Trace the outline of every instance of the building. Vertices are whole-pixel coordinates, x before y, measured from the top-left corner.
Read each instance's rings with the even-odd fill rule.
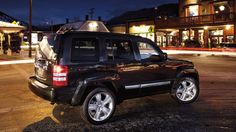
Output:
[[[184,46],[186,40],[198,40],[202,47],[218,47],[216,46],[223,42],[231,43],[236,42],[236,23],[235,19],[236,7],[236,0],[183,0],[179,0],[179,18],[157,19],[157,23],[156,28],[157,26],[158,31],[169,31],[168,35],[175,34],[176,38],[178,38],[178,42],[173,46]],[[170,47],[170,43],[166,45]]]
[[[166,35],[165,31],[157,32],[156,23],[157,18],[161,19],[161,18],[165,19],[174,17],[174,18],[178,17],[178,4],[166,4],[158,7],[152,8],[147,8],[135,11],[129,11],[117,17],[112,18],[111,20],[107,22],[107,25],[111,32],[120,33],[127,33],[144,37],[148,38],[154,41],[159,45],[161,45],[166,42],[165,38],[167,34]]]
[[[195,41],[199,46],[191,46],[194,47],[203,47],[208,48],[217,47],[221,43],[236,43],[236,4],[236,0],[179,0],[179,4],[170,4],[162,5],[156,8],[139,10],[139,11],[128,12],[118,17],[111,19],[110,23],[110,28],[112,32],[124,33],[128,33],[145,37],[151,39],[156,42],[159,46],[164,47],[188,47],[187,42],[191,41]]]
[[[20,22],[16,19],[2,12],[0,12],[0,45],[1,51],[3,48],[3,42],[6,41],[5,43],[8,43],[8,45],[11,45],[11,43],[22,43],[23,41],[23,33],[21,31],[26,29],[27,28],[23,25],[27,25],[23,22]]]

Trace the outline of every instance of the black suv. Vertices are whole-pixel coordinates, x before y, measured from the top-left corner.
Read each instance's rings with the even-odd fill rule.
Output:
[[[36,52],[35,65],[35,75],[29,78],[29,88],[37,95],[53,103],[68,104],[74,106],[80,106],[81,112],[81,117],[90,123],[95,124],[101,124],[107,122],[114,113],[116,105],[127,99],[163,93],[170,93],[173,98],[179,103],[185,104],[194,102],[197,98],[199,94],[199,76],[192,62],[180,60],[168,59],[167,54],[162,52],[158,46],[151,40],[136,36],[119,34],[95,32],[68,32],[63,34],[52,35],[43,39]]]

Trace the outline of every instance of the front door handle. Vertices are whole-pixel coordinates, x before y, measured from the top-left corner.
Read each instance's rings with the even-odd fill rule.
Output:
[[[95,65],[94,68],[100,68],[98,69],[105,68],[107,67],[103,65]]]

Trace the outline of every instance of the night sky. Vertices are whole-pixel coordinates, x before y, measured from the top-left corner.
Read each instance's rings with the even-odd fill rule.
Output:
[[[60,23],[64,23],[66,20],[66,18],[72,19],[78,19],[84,20],[84,16],[88,13],[90,8],[95,8],[94,18],[101,16],[103,20],[108,20],[113,17],[121,14],[126,11],[135,10],[143,8],[155,7],[162,4],[173,3],[177,3],[179,0],[33,0],[33,25],[41,25],[47,22],[52,22],[55,24]],[[28,0],[0,0],[0,11],[1,11],[20,20],[28,21]]]

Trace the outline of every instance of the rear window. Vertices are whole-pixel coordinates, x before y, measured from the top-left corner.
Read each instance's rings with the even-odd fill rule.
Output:
[[[44,36],[42,40],[39,44],[39,48],[42,54],[44,54],[44,57],[45,55],[47,59],[54,59],[59,50],[59,45],[58,40],[56,35],[50,34],[45,36]]]
[[[48,43],[55,53],[57,53],[59,49],[59,45],[58,36],[55,34],[50,34],[46,36],[47,38]]]
[[[96,39],[89,39],[75,38],[73,39],[72,40],[71,57],[71,61],[74,62],[95,62],[99,61],[99,55],[98,40]]]

